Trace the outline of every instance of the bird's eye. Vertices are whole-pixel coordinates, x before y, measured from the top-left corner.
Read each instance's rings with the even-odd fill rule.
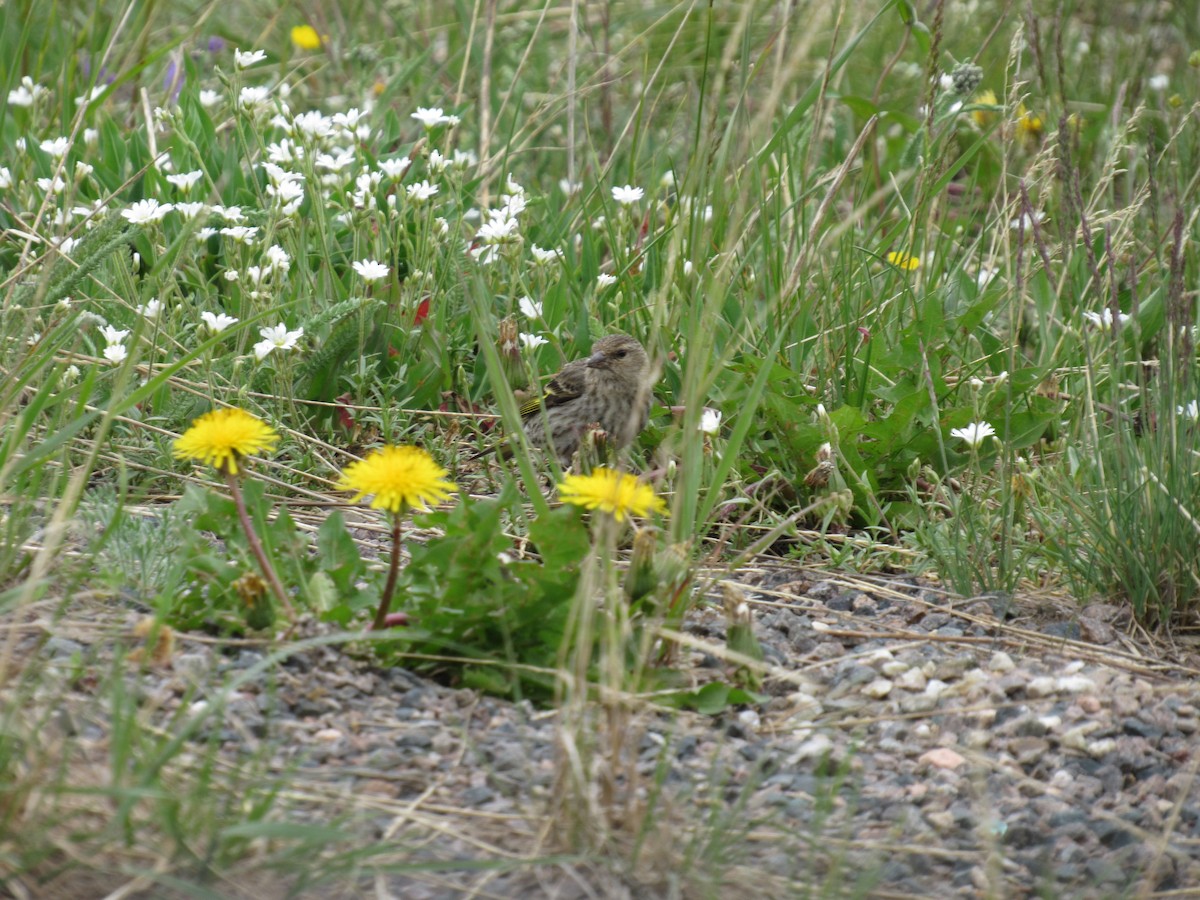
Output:
[[[621,350],[615,354],[617,358],[625,358],[627,355],[627,350]]]

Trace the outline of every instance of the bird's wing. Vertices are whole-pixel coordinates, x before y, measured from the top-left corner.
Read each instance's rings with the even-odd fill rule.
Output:
[[[587,364],[586,360],[577,360],[568,364],[547,384],[541,397],[530,399],[523,403],[519,410],[521,417],[526,418],[536,414],[543,406],[548,409],[564,404],[581,396],[585,389]]]

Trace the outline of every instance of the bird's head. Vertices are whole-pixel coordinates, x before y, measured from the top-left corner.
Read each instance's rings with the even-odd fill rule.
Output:
[[[588,368],[604,370],[619,376],[634,379],[638,378],[647,366],[648,358],[644,349],[638,341],[626,335],[616,334],[604,337],[593,345],[593,352],[587,361]]]

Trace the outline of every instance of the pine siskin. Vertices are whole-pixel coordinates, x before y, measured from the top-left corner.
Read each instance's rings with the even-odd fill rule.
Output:
[[[647,424],[650,403],[649,360],[641,343],[626,335],[612,334],[594,343],[592,356],[568,363],[547,385],[542,396],[525,402],[520,408],[525,434],[533,446],[545,449],[551,445],[563,465],[568,465],[579,447],[582,436],[590,425],[597,424],[606,432],[613,446],[619,449],[631,443]]]

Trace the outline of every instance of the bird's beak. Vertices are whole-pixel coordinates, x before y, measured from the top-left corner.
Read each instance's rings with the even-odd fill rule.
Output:
[[[607,357],[602,353],[598,352],[589,357],[587,361],[587,367],[598,368],[605,367],[607,363]]]

